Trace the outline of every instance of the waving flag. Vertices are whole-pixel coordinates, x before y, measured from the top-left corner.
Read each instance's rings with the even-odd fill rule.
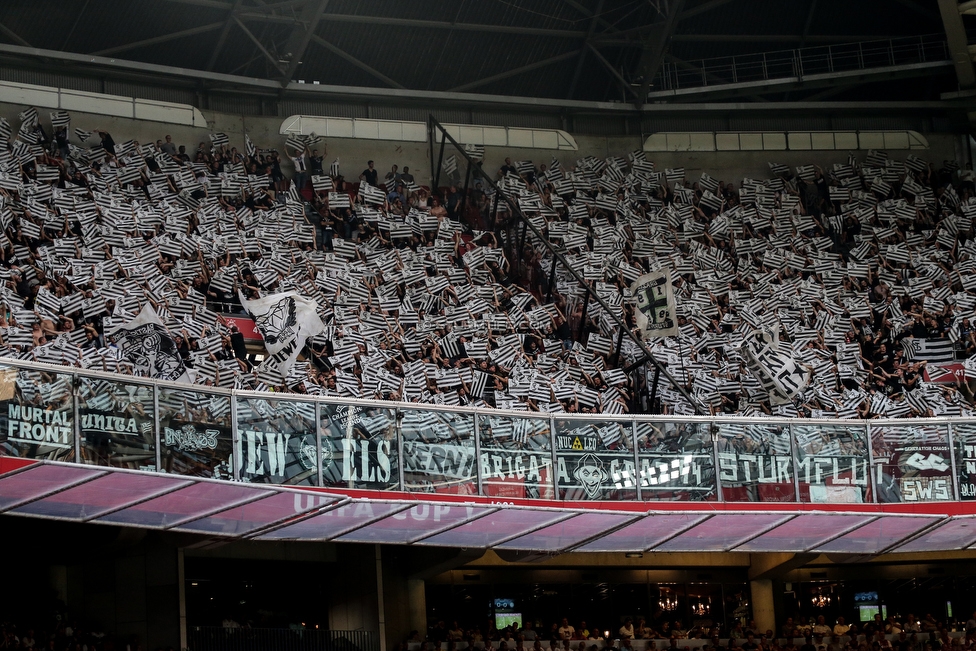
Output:
[[[147,303],[142,309],[139,314],[127,323],[119,326],[107,333],[116,343],[123,358],[132,363],[137,373],[152,378],[191,383],[190,379],[175,341],[159,317],[152,305]]]
[[[287,377],[299,354],[304,347],[308,338],[319,334],[324,331],[325,327],[317,313],[317,304],[312,300],[304,297],[294,291],[270,295],[254,300],[247,300],[240,294],[241,304],[254,319],[257,330],[261,333],[270,357],[264,364],[277,368],[282,377]]]

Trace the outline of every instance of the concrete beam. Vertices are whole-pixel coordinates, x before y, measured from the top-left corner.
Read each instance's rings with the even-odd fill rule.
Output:
[[[779,577],[810,562],[818,556],[817,554],[771,553],[751,554],[748,576],[751,581],[765,580]]]
[[[957,0],[938,0],[939,8],[950,51],[955,67],[957,78],[960,88],[966,89],[976,87],[976,72],[968,48],[968,39],[960,12],[962,9]]]

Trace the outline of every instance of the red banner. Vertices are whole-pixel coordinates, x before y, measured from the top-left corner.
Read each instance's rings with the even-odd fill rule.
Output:
[[[965,381],[965,371],[963,363],[952,362],[947,363],[930,363],[923,369],[923,379],[928,382],[948,384],[955,384],[957,379]]]

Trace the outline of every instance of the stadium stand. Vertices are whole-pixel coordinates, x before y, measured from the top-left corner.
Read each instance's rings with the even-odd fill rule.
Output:
[[[246,137],[242,153],[220,132],[190,153],[168,140],[145,144],[70,128],[70,114],[53,112],[49,136],[36,109],[26,109],[17,131],[0,122],[2,146],[2,332],[3,355],[126,373],[139,372],[108,335],[118,326],[132,322],[148,303],[175,337],[178,355],[195,383],[230,387],[558,412],[620,413],[635,408],[690,415],[695,408],[672,387],[661,386],[651,406],[622,369],[640,358],[640,350],[625,337],[619,345],[613,321],[563,269],[557,270],[548,251],[518,237],[508,213],[491,214],[492,199],[479,189],[419,187],[407,169],[388,173],[382,190],[372,162],[353,184],[341,178],[337,161],[326,170],[316,148],[321,138],[290,136],[285,145],[298,183],[287,183],[277,150],[260,150]],[[975,367],[967,360],[976,350],[973,176],[948,164],[939,169],[912,154],[900,162],[877,150],[822,168],[771,164],[769,179],[744,179],[738,187],[707,174],[688,180],[682,168],[659,170],[638,150],[627,157],[583,158],[571,166],[505,160],[498,181],[630,327],[635,323],[630,285],[644,272],[669,269],[678,299],[680,333],[653,346],[654,356],[714,414],[830,416],[869,418],[972,414]],[[247,354],[241,334],[227,318],[263,295],[292,291],[310,301],[324,327],[285,376]],[[785,400],[773,396],[742,347],[754,337],[784,352],[801,385]]]

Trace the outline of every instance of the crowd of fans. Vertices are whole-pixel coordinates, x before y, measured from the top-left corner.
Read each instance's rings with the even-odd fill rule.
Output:
[[[140,651],[142,648],[134,637],[120,641],[96,629],[87,629],[66,621],[58,621],[47,630],[25,627],[9,622],[0,623],[0,649],[7,651],[21,650],[26,651]]]
[[[118,142],[107,131],[70,131],[70,115],[56,112],[49,136],[36,110],[27,109],[17,130],[0,121],[0,303],[0,355],[123,372],[133,371],[105,333],[130,320],[149,302],[172,333],[194,381],[203,385],[556,412],[621,412],[637,408],[676,414],[693,414],[697,406],[662,378],[653,396],[647,376],[622,372],[643,353],[616,324],[636,325],[630,285],[645,271],[671,270],[681,333],[652,343],[652,353],[703,410],[716,414],[861,417],[866,418],[972,414],[973,392],[967,377],[957,372],[950,383],[936,383],[924,359],[926,346],[943,342],[962,359],[976,353],[976,264],[972,217],[976,207],[972,174],[947,163],[939,169],[913,155],[900,162],[879,151],[823,168],[771,165],[769,179],[744,179],[738,188],[704,174],[692,182],[681,169],[658,170],[638,151],[625,158],[580,158],[573,167],[507,160],[497,173],[498,184],[589,284],[582,287],[480,182],[465,194],[456,175],[445,174],[446,188],[421,188],[407,167],[394,166],[382,179],[372,160],[352,184],[319,154],[317,138],[290,137],[284,149],[295,172],[288,180],[278,151],[233,147],[222,133],[190,152],[167,137],[154,143]],[[251,298],[290,290],[315,300],[326,328],[285,378],[247,354],[242,334],[226,317],[241,311],[238,295]],[[765,381],[744,359],[742,342],[763,327],[812,379],[787,402],[771,401]],[[603,298],[613,315],[591,297]]]
[[[581,621],[575,626],[567,618],[538,629],[530,622],[518,623],[500,630],[491,627],[486,636],[478,628],[466,629],[455,622],[450,626],[441,621],[432,626],[423,641],[415,631],[398,651],[404,651],[419,642],[421,651],[443,648],[454,651],[462,644],[468,647],[492,646],[503,651],[537,651],[548,644],[548,648],[569,651],[593,651],[602,647],[634,651],[696,648],[711,651],[939,651],[971,649],[976,647],[976,612],[973,617],[950,628],[929,614],[919,620],[912,613],[904,617],[874,615],[874,620],[860,624],[847,623],[842,615],[830,624],[823,615],[808,620],[787,618],[778,631],[760,629],[753,620],[734,620],[733,628],[726,630],[709,620],[700,620],[690,627],[664,617],[649,623],[645,618],[626,618],[611,628],[601,629]],[[703,640],[693,645],[687,640]]]

